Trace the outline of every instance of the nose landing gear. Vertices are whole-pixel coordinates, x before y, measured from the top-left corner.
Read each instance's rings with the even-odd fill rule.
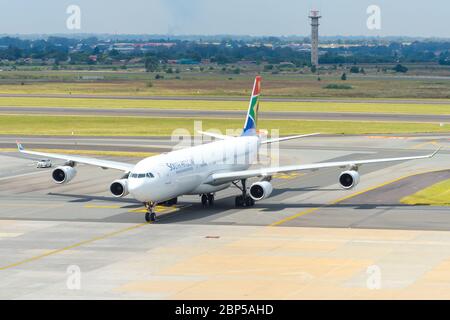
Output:
[[[150,223],[151,222],[155,222],[156,220],[156,213],[153,211],[155,211],[156,203],[151,202],[149,203],[145,203],[146,209],[147,207],[147,213],[146,211],[145,218],[146,222]]]

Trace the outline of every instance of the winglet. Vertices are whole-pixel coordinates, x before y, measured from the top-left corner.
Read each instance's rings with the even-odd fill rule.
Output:
[[[433,152],[430,156],[431,159],[433,157],[440,152],[442,148],[442,146],[439,146],[436,151]]]
[[[24,151],[24,147],[22,145],[19,141],[16,141],[17,147],[19,152],[20,152]]]

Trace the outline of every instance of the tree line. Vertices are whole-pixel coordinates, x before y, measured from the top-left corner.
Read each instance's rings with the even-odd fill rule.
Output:
[[[247,42],[243,40],[225,40],[219,43],[202,43],[198,41],[174,40],[175,45],[169,47],[163,46],[154,47],[143,50],[138,46],[133,50],[125,52],[115,49],[115,41],[104,42],[94,37],[79,39],[73,39],[62,37],[50,37],[46,39],[29,40],[3,36],[0,40],[0,60],[16,61],[27,58],[44,60],[53,59],[56,64],[63,62],[74,64],[108,64],[114,61],[129,60],[135,58],[141,58],[148,66],[157,61],[165,62],[169,60],[188,59],[199,62],[206,59],[214,63],[222,65],[233,63],[244,60],[251,61],[257,64],[263,63],[274,64],[285,62],[291,63],[298,67],[310,65],[310,53],[306,49],[301,50],[287,42],[283,43],[278,40],[273,43],[268,42],[264,43]],[[418,41],[408,44],[393,42],[387,45],[383,43],[375,44],[362,42],[356,46],[332,48],[321,48],[320,64],[413,63],[438,63],[444,65],[450,65],[450,42],[442,41]],[[166,42],[166,39],[152,40],[152,42]],[[132,39],[131,43],[140,43]],[[271,37],[264,40],[269,42]]]

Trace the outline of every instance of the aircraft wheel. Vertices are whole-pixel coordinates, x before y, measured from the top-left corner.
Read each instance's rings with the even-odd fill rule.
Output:
[[[208,198],[206,194],[203,194],[201,197],[201,202],[204,208],[205,207],[206,207],[208,203]]]
[[[156,214],[153,212],[148,212],[145,214],[145,218],[146,222],[155,222],[156,220]]]
[[[244,201],[242,196],[236,196],[235,201],[235,206],[238,207],[242,207],[244,205]]]
[[[255,201],[250,197],[247,197],[245,201],[245,205],[248,207],[251,207],[255,205]]]
[[[207,197],[209,206],[213,206],[214,204],[214,195],[212,194],[208,194],[208,195]]]

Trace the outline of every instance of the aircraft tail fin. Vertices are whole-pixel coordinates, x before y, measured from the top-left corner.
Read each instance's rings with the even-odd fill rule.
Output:
[[[242,135],[256,135],[258,110],[259,108],[259,98],[261,91],[261,84],[262,76],[256,76],[251,97],[248,110],[246,119]]]

